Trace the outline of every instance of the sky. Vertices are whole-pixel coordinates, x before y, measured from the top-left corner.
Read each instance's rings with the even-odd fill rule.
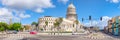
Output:
[[[76,12],[78,16],[78,20],[85,25],[89,26],[90,24],[91,23],[87,20],[86,20],[83,22],[81,22],[81,18],[88,19],[89,14],[90,15],[92,16],[92,21],[93,19],[92,23],[93,25],[97,24],[96,25],[100,26],[100,24],[104,26],[108,25],[107,24],[107,21],[113,17],[118,16],[120,15],[120,0],[0,0],[0,21],[5,22],[9,22],[9,19],[12,18],[13,20],[13,22],[21,22],[23,24],[31,24],[33,22],[38,22],[38,19],[44,16],[48,16],[59,17],[64,17],[64,18],[66,17],[66,13],[68,5],[72,2],[73,2],[73,3],[76,8]],[[103,16],[103,20],[101,21],[99,20],[101,16],[102,18]]]

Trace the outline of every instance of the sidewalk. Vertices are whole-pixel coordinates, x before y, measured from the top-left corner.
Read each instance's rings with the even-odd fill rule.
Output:
[[[37,33],[37,35],[72,35],[72,33]]]

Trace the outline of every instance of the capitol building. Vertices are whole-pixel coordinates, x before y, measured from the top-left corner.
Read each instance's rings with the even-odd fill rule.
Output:
[[[71,32],[75,31],[79,31],[79,29],[82,29],[82,25],[81,25],[79,20],[78,22],[78,18],[76,17],[78,17],[76,13],[76,9],[74,5],[72,4],[74,3],[70,3],[67,9],[66,18],[58,17],[46,16],[39,18],[38,25],[38,27],[44,29],[42,30],[46,32],[53,31],[58,31],[58,28],[59,28],[60,31],[71,31]],[[56,20],[62,18],[62,22],[60,22],[59,26],[60,27],[55,27]]]

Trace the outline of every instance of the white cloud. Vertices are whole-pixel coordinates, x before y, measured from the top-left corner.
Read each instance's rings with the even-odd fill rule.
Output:
[[[89,27],[92,26],[97,26],[101,29],[103,29],[106,25],[107,27],[108,20],[112,19],[110,18],[112,17],[104,16],[102,17],[102,21],[97,21],[99,20],[96,21],[94,21],[86,23],[85,22],[85,26]]]
[[[36,9],[35,12],[40,13],[40,12],[44,12],[44,10],[40,9]]]
[[[107,21],[111,19],[111,17],[105,16],[103,16],[102,19],[102,21]]]
[[[0,8],[0,16],[5,17],[12,17],[13,15],[11,11],[6,8]]]
[[[32,17],[30,15],[26,14],[26,15],[22,13],[18,16],[21,18],[27,18]]]
[[[0,9],[0,21],[3,21],[4,19],[4,21],[8,19],[8,17],[11,17],[15,20],[20,20],[24,18],[28,18],[32,16],[25,11],[28,10],[33,11],[39,13],[44,12],[44,9],[47,8],[51,8],[56,7],[52,4],[51,0],[0,0],[0,4],[2,4],[2,7]],[[27,14],[26,15],[26,13],[27,13]]]
[[[16,10],[32,10],[32,11],[38,10],[39,12],[42,12],[42,11],[40,11],[40,10],[43,10],[43,8],[52,8],[52,7],[56,7],[52,3],[51,0],[2,0],[2,3],[5,6],[9,8],[16,9]],[[39,10],[38,9],[39,9]]]
[[[120,1],[118,0],[112,0],[112,2],[117,3]]]
[[[94,21],[96,20],[92,21],[88,21],[90,22],[83,24],[88,27],[92,26],[96,26],[98,22],[99,21]]]
[[[0,8],[0,22],[4,22],[9,23],[9,21],[12,17],[13,21],[14,19],[16,23],[17,22],[19,21],[19,23],[21,18],[27,18],[31,16],[26,14],[20,13],[17,14],[17,11],[16,14],[18,15],[14,15],[13,13],[14,12],[6,8]]]
[[[120,0],[105,0],[108,1],[112,3],[119,3],[120,1]]]
[[[0,22],[7,22],[7,24],[9,20],[7,20],[13,17],[13,16],[12,12],[6,8],[0,8]]]
[[[19,17],[15,17],[11,20],[13,20],[13,22],[21,22],[21,19]]]
[[[115,3],[115,4],[119,5],[118,7],[120,10],[120,4],[120,0],[105,0],[111,3]]]
[[[3,13],[0,14],[0,16],[5,16],[5,17],[9,15],[11,15],[14,16],[15,18],[17,18],[17,19],[20,18],[21,19],[21,18],[28,18],[31,17],[30,14],[26,14],[26,10],[30,10],[30,11],[33,11],[38,13],[44,12],[44,10],[43,10],[44,8],[52,8],[52,7],[56,7],[52,4],[51,0],[0,0],[1,1],[1,3],[3,5],[3,7],[5,7],[6,9],[2,9],[2,10],[0,10],[0,11],[2,11]],[[16,13],[13,15],[13,12]],[[5,11],[8,10],[8,12]],[[10,12],[9,10],[11,10]],[[8,14],[8,15],[5,14]],[[5,12],[5,13],[4,12]]]
[[[30,15],[26,14],[26,15],[22,13],[18,16],[21,18],[27,18],[32,17]]]
[[[58,0],[58,2],[61,2],[65,4],[70,0]]]
[[[110,21],[111,17],[105,16],[104,16],[102,21],[100,21],[97,25],[101,28],[99,29],[103,29],[106,25],[107,27],[108,21],[109,19]]]
[[[12,10],[12,12],[15,12],[15,15],[13,15],[19,18],[23,18],[21,19],[26,18],[30,18],[32,16],[28,14],[25,14],[25,11],[22,11]]]

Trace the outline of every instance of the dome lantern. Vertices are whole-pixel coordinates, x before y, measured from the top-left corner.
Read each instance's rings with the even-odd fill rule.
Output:
[[[72,2],[71,4],[70,2],[70,6],[69,4],[68,8],[75,8],[75,7]]]

